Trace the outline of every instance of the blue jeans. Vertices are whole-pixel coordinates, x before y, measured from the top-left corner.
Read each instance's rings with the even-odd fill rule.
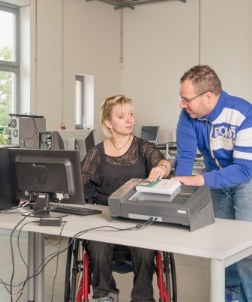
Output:
[[[211,189],[211,194],[213,202],[214,212],[216,218],[233,219],[233,220],[252,221],[252,181],[247,183],[234,187],[219,189]],[[250,256],[226,268],[225,278],[225,282],[226,288],[240,287],[240,291],[239,302],[252,302],[252,256]]]

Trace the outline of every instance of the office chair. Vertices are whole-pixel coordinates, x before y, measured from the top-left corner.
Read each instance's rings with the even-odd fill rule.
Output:
[[[65,289],[64,302],[88,302],[89,300],[91,273],[89,262],[89,258],[87,246],[88,244],[86,240],[74,239],[69,246],[67,256],[65,283]],[[177,302],[177,296],[176,275],[174,257],[172,253],[156,251],[155,256],[155,269],[157,276],[157,284],[159,291],[159,302]],[[114,254],[114,258],[113,271],[119,273],[127,273],[132,271],[132,265],[130,262],[130,256],[128,250],[124,252],[122,247],[119,252]]]
[[[94,131],[93,129],[88,135],[85,140],[86,153],[87,152],[91,149],[91,148],[95,146]]]

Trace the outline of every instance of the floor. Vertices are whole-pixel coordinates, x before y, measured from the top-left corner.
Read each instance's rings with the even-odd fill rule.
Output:
[[[10,232],[0,229],[0,268],[0,302],[27,302],[26,295],[26,285],[21,296],[20,293],[21,285],[26,278],[27,270],[26,266],[27,256],[27,234],[22,232],[21,236],[15,232],[10,241]],[[209,302],[209,261],[202,258],[191,257],[179,255],[175,255],[178,292],[178,302]],[[64,302],[64,281],[65,273],[66,251],[58,257],[55,257],[45,268],[45,302]],[[132,285],[132,273],[125,275],[115,274],[117,285],[120,290],[120,302],[126,302],[130,301],[130,293]],[[45,255],[49,257],[53,253],[57,253],[60,244],[61,248],[66,247],[68,241],[65,237],[60,242],[58,237],[45,236]],[[156,284],[156,280],[154,280],[155,296],[156,301],[158,301],[158,294]],[[12,299],[8,290],[10,291],[10,283],[12,286]],[[12,257],[11,249],[14,252]]]

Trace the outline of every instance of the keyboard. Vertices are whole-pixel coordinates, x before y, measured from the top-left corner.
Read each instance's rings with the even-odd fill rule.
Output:
[[[60,206],[53,209],[51,210],[54,212],[62,213],[72,215],[76,215],[83,216],[92,215],[101,214],[102,212],[101,210],[79,207],[66,207],[68,206],[62,207]]]

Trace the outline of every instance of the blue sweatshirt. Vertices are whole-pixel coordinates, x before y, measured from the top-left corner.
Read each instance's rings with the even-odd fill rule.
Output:
[[[183,108],[182,109],[177,127],[177,146],[178,150],[175,163],[175,173],[179,176],[186,176],[191,175],[196,154],[197,147],[203,156],[206,169],[206,173],[203,174],[205,185],[209,187],[221,188],[230,187],[249,182],[252,178],[252,105],[248,102],[240,98],[228,95],[226,92],[222,91],[216,106],[211,113],[203,118],[197,119],[192,119]]]

